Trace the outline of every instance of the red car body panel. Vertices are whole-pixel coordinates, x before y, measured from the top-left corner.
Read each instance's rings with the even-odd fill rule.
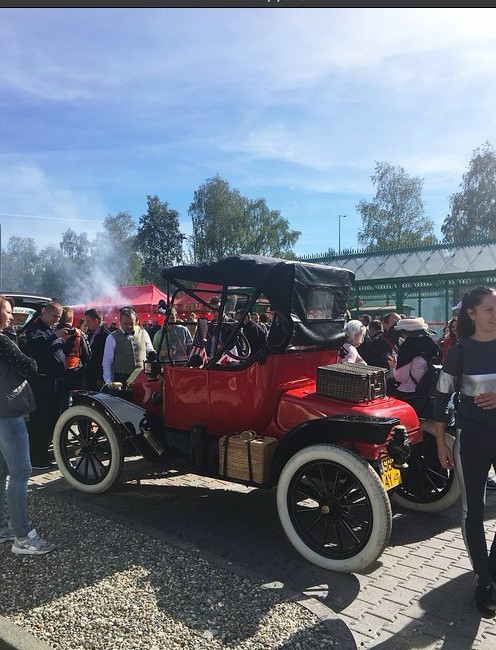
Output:
[[[253,429],[263,435],[282,435],[276,423],[278,405],[281,395],[291,388],[310,386],[315,390],[315,371],[317,366],[334,362],[336,358],[336,350],[330,350],[269,356],[262,364],[256,363],[243,368],[234,363],[231,369],[226,366],[216,369],[195,368],[167,365],[163,366],[163,389],[160,380],[150,382],[145,374],[141,373],[135,381],[133,401],[161,418],[167,428],[187,430],[194,424],[201,422],[208,432],[224,435],[245,429]],[[153,392],[163,391],[163,407],[156,407],[152,401]]]
[[[315,374],[317,366],[335,362],[337,354],[336,350],[295,352],[269,356],[264,362],[242,367],[236,364],[216,369],[194,368],[183,366],[164,365],[162,369],[163,377],[151,382],[143,372],[135,381],[133,401],[159,417],[167,428],[186,431],[200,422],[208,432],[220,436],[247,429],[254,430],[260,435],[281,438],[288,432],[306,422],[331,416],[349,415],[383,417],[397,417],[406,428],[411,442],[419,438],[419,422],[414,410],[404,402],[391,397],[377,398],[368,402],[351,403],[316,395]],[[357,443],[363,456],[376,459],[382,447],[368,444],[364,440]],[[162,405],[154,405],[153,393],[162,393]]]

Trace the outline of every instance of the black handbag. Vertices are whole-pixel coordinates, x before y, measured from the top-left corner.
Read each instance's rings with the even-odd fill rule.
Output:
[[[34,393],[29,383],[11,368],[5,364],[1,364],[0,369],[0,417],[12,417],[25,414],[30,413],[36,410],[36,403]]]

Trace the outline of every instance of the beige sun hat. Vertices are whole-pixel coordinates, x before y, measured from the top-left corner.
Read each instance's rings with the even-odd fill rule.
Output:
[[[415,318],[404,318],[399,320],[394,326],[396,330],[401,330],[410,332],[415,331],[422,330],[426,331],[429,329],[427,324],[423,317],[417,317]]]
[[[423,317],[418,317],[414,318],[407,318],[401,319],[395,324],[394,329],[397,331],[403,331],[407,332],[411,334],[420,334],[424,333],[433,334],[434,332],[429,328],[428,324]]]

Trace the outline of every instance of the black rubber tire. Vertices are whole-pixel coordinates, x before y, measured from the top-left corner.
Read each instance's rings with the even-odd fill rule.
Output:
[[[303,557],[317,566],[337,572],[348,573],[363,570],[375,561],[383,552],[390,539],[392,524],[392,514],[390,500],[377,473],[370,464],[351,451],[329,444],[307,446],[292,456],[283,468],[277,487],[277,507],[282,526],[290,542]]]
[[[79,491],[94,494],[102,493],[110,489],[118,479],[122,471],[124,460],[124,455],[121,441],[112,424],[104,415],[91,407],[78,405],[71,407],[62,413],[55,426],[53,437],[53,446],[55,458],[61,473],[68,483]]]
[[[441,467],[438,459],[436,439],[431,433],[424,431],[424,441],[413,446],[411,455],[408,461],[408,468],[402,471],[402,483],[396,488],[391,496],[392,504],[408,510],[428,513],[436,513],[445,510],[457,502],[460,497],[460,485],[454,469],[449,470]],[[445,438],[448,445],[453,449],[455,438],[447,432]]]

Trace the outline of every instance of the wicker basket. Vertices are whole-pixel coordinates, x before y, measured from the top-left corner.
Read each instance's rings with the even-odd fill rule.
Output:
[[[355,363],[336,363],[317,367],[316,384],[316,391],[318,395],[349,402],[357,402],[369,401],[375,398],[386,396],[387,371],[385,368]]]
[[[222,477],[235,479],[262,484],[268,481],[272,459],[278,443],[275,438],[258,436],[255,431],[245,431],[239,434],[224,436],[219,440],[219,472]]]

